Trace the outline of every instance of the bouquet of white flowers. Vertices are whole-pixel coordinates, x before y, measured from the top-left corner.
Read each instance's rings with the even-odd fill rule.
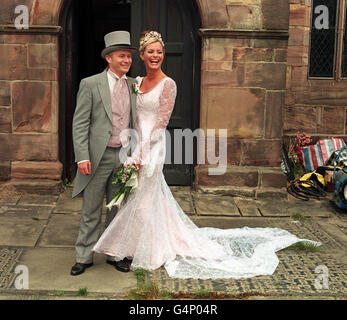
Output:
[[[120,207],[122,203],[126,201],[130,193],[137,188],[138,184],[138,177],[140,166],[134,162],[130,164],[126,164],[122,165],[121,169],[116,172],[114,176],[114,181],[113,179],[112,184],[121,184],[119,191],[115,196],[111,202],[105,206],[110,210],[114,206]]]

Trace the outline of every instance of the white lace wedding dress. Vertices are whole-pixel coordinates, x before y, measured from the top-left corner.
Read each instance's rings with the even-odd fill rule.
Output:
[[[139,268],[151,270],[164,266],[171,278],[193,278],[206,279],[251,277],[259,275],[272,275],[279,262],[275,252],[304,239],[300,239],[285,230],[274,228],[238,228],[225,230],[214,228],[198,228],[182,210],[174,198],[166,182],[162,171],[165,158],[165,130],[156,130],[166,128],[173,109],[176,96],[176,84],[171,78],[166,77],[151,90],[145,93],[139,93],[137,99],[137,131],[142,142],[142,148],[136,155],[143,163],[140,171],[138,189],[130,195],[127,202],[119,211],[107,229],[103,233],[93,250],[97,252],[113,256],[117,261],[127,257],[133,259],[131,266],[132,271]],[[137,82],[141,84],[142,78],[138,77]],[[153,136],[150,142],[150,137],[152,132],[156,132]]]

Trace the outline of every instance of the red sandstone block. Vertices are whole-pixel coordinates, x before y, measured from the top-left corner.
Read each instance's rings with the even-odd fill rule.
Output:
[[[280,90],[285,89],[286,85],[286,64],[282,63],[264,63],[258,62],[260,63],[246,63],[245,78],[244,86],[260,87],[268,89],[276,90]]]
[[[230,165],[239,165],[240,163],[241,149],[241,143],[239,139],[227,138],[227,163]],[[219,151],[221,148],[221,146],[219,146],[219,139],[217,136],[215,139],[214,149],[212,149],[212,145],[207,143],[207,138],[205,138],[205,143],[204,154],[205,164],[213,164],[208,161],[210,158],[206,155],[209,154],[213,157],[219,157]],[[200,145],[203,146],[203,144]]]
[[[207,124],[207,128],[228,129],[228,137],[239,138],[251,138],[262,137],[264,133],[264,119],[265,97],[265,90],[257,88],[209,88],[205,95],[206,95],[208,110]]]
[[[22,45],[10,45],[4,44],[0,46],[0,80],[23,80],[27,79],[27,50],[26,46]]]
[[[263,24],[262,28],[269,30],[287,30],[289,21],[289,5],[288,0],[262,0],[261,5],[262,3],[262,8]]]
[[[40,179],[59,180],[61,179],[62,169],[62,164],[58,161],[54,162],[44,161],[40,162],[12,161],[12,172],[11,177],[17,179]]]
[[[59,16],[61,5],[61,0],[57,1],[58,0],[39,0],[35,2],[35,6],[32,15],[33,25],[58,25],[59,23]]]
[[[309,39],[310,31],[308,27],[298,26],[294,26],[296,27],[290,28],[288,43],[288,46],[309,46]]]
[[[285,106],[284,111],[284,133],[295,133],[298,131],[304,131],[312,133],[317,133],[317,107],[307,106]]]
[[[0,81],[0,106],[10,106],[11,104],[11,97],[10,82],[6,81]]]
[[[196,181],[197,185],[214,187],[219,186],[224,186],[247,187],[258,187],[258,170],[255,168],[246,168],[235,166],[228,167],[226,173],[219,175],[209,175],[208,170],[209,166],[205,166],[201,167],[196,167],[195,170],[196,177]]]
[[[265,140],[261,139],[257,140],[250,140],[246,139],[241,141],[242,145],[241,165],[248,166],[270,166],[275,167],[280,165],[281,161],[281,140]]]
[[[29,44],[28,47],[28,66],[31,68],[39,68],[43,69],[48,68],[56,68],[57,66],[57,49],[55,45],[51,44]]]
[[[257,30],[261,29],[262,25],[261,17],[262,19],[261,8],[258,6],[253,6],[234,4],[236,5],[227,5],[227,10],[229,18],[229,26],[234,29],[240,29]]]
[[[233,61],[238,62],[255,62],[260,61],[269,62],[273,61],[274,55],[274,49],[254,48],[234,48],[233,51]]]
[[[290,18],[289,22],[290,26],[303,26],[310,27],[310,8],[306,6],[302,5],[291,5],[290,8]]]
[[[282,111],[284,106],[284,101],[285,91],[268,91],[266,95],[266,103],[265,126],[265,138],[269,139],[273,138],[277,138],[282,136],[283,126],[283,118],[282,120],[283,115]]]
[[[212,28],[225,27],[227,26],[229,22],[229,18],[227,13],[225,4],[225,0],[216,0],[212,1],[202,1],[200,4],[202,8],[202,12],[204,19],[202,19],[203,23],[204,23],[202,27],[207,28],[205,27]]]
[[[319,117],[318,115],[319,120],[317,124],[317,133],[324,134],[345,134],[346,111],[345,107],[334,106],[336,107],[324,107],[320,108]]]
[[[18,44],[37,43],[50,43],[54,40],[52,40],[52,35],[40,34],[7,34],[5,35],[4,36],[4,42],[8,44]]]
[[[277,62],[286,62],[287,60],[287,50],[285,49],[276,49],[275,52],[274,61]]]
[[[57,161],[58,157],[58,136],[55,134],[33,134],[35,135],[27,134],[0,134],[0,161],[13,160],[38,161]]]
[[[9,188],[14,187],[18,192],[23,193],[35,194],[44,195],[59,195],[62,191],[62,181],[51,180],[45,179],[11,179],[8,183]]]
[[[50,132],[52,125],[52,84],[48,82],[16,82],[12,85],[13,99],[13,127],[15,132]]]
[[[302,46],[289,46],[288,49],[288,57],[287,59],[288,65],[297,66],[305,66],[305,68],[307,68],[308,62],[308,47]]]
[[[0,181],[5,181],[10,179],[11,175],[11,165],[10,161],[0,161]]]
[[[230,87],[239,86],[243,83],[244,79],[244,66],[240,64],[231,71],[226,71],[222,70],[216,71],[204,71],[203,73],[203,77],[202,86],[205,87]]]
[[[260,173],[261,179],[261,187],[265,187],[282,188],[287,186],[287,179],[284,173],[279,170],[271,172],[272,171],[262,171],[261,169]]]
[[[7,107],[0,107],[0,132],[3,133],[10,133],[12,130],[11,110],[11,108]]]

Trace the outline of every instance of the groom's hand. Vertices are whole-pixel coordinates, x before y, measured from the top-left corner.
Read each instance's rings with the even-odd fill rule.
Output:
[[[86,161],[78,164],[78,168],[79,172],[83,175],[90,175],[91,173],[91,163],[90,161]]]

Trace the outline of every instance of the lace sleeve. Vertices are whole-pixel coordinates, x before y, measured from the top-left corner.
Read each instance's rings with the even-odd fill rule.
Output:
[[[158,141],[163,132],[168,124],[174,107],[177,91],[176,83],[171,79],[167,80],[164,80],[165,82],[163,86],[163,89],[159,98],[159,109],[157,113],[157,118],[155,124],[152,129],[150,139],[151,140],[143,142],[142,140],[135,151],[132,156],[131,160],[135,160],[135,163],[148,164],[149,160],[148,156],[150,153],[153,147]],[[148,170],[149,173],[153,170]]]
[[[168,124],[174,107],[177,91],[176,83],[172,80],[171,79],[165,81],[162,93],[159,100],[160,104],[159,109],[157,120],[153,130],[154,131],[158,129],[165,129]]]

